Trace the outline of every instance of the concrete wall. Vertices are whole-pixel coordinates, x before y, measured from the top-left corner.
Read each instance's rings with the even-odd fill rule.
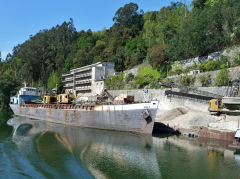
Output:
[[[227,86],[223,86],[221,87],[197,87],[198,90],[204,91],[219,95],[225,96],[226,93],[228,88]]]
[[[208,102],[202,102],[198,100],[194,100],[185,98],[180,98],[174,97],[170,98],[166,96],[165,95],[165,88],[164,90],[158,89],[150,89],[149,88],[148,93],[144,94],[143,90],[139,89],[140,90],[110,90],[109,93],[114,97],[115,97],[121,94],[125,94],[134,95],[134,98],[136,102],[142,102],[154,100],[158,100],[160,102],[159,106],[159,110],[161,111],[165,111],[177,108],[185,107],[190,109],[207,112],[208,110]]]

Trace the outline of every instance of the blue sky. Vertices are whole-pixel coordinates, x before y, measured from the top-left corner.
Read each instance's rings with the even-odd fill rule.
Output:
[[[34,0],[6,0],[1,2],[0,15],[0,50],[2,54],[2,58],[5,59],[7,53],[12,52],[13,47],[26,41],[30,35],[33,35],[43,29],[48,29],[72,18],[77,31],[90,29],[94,31],[101,30],[106,27],[109,28],[113,23],[112,19],[117,9],[130,2],[134,2],[138,4],[140,9],[144,9],[144,12],[148,11],[161,9],[161,7],[170,5],[170,2],[175,0],[103,0]]]

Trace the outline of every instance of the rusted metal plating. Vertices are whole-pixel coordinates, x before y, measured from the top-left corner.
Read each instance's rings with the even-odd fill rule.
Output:
[[[96,106],[92,105],[81,105],[65,104],[20,104],[20,107],[29,108],[29,107],[34,108],[42,108],[57,109],[81,109],[90,110],[94,110],[94,107]]]

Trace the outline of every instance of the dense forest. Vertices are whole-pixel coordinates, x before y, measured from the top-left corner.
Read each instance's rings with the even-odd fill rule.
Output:
[[[129,3],[118,9],[113,17],[114,24],[110,28],[95,32],[90,30],[78,32],[74,26],[73,19],[56,26],[50,29],[45,29],[40,31],[22,44],[15,46],[12,54],[8,54],[5,60],[0,58],[0,100],[2,104],[10,94],[15,92],[16,87],[24,81],[34,86],[43,86],[50,89],[61,82],[61,74],[69,71],[70,69],[102,61],[115,62],[115,70],[121,72],[145,61],[149,61],[153,68],[157,70],[164,76],[169,65],[174,61],[197,56],[205,55],[212,52],[220,50],[226,47],[235,45],[240,43],[240,0],[193,0],[190,6],[179,2],[172,2],[170,6],[161,8],[159,11],[142,12],[136,3]],[[12,89],[7,91],[5,89]]]

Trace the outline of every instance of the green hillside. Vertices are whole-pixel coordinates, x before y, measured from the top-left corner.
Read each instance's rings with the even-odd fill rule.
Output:
[[[61,74],[69,71],[70,69],[102,61],[115,62],[115,70],[120,72],[141,63],[145,60],[149,61],[153,68],[159,71],[161,77],[165,77],[167,69],[171,63],[175,61],[197,56],[205,55],[240,43],[240,0],[194,0],[190,7],[180,2],[174,2],[170,6],[161,8],[159,11],[142,12],[136,3],[130,3],[118,9],[113,18],[114,23],[112,27],[97,32],[87,31],[77,31],[75,27],[72,19],[50,29],[43,29],[23,43],[16,46],[13,50],[13,54],[9,54],[5,60],[2,59],[0,63],[0,93],[5,93],[2,87],[5,81],[12,82],[16,81],[20,84],[24,81],[35,86],[44,86],[47,88],[53,88],[55,84],[61,82]],[[13,89],[16,87],[9,84],[9,88]],[[1,103],[3,98],[0,94]]]

